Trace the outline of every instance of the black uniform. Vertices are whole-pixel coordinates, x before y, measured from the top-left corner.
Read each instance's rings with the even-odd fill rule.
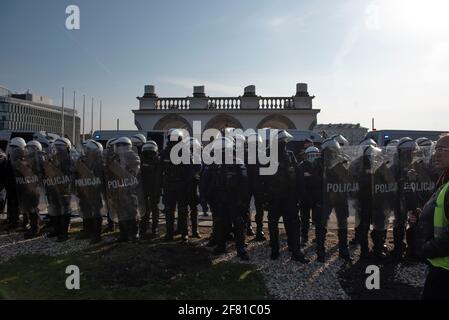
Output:
[[[322,209],[321,205],[322,201],[323,181],[322,172],[323,174],[322,162],[318,159],[313,162],[303,161],[298,165],[299,198],[301,225],[301,239],[304,244],[308,242],[308,235],[310,224],[310,213],[312,210],[312,221],[316,226],[316,221],[319,216]]]
[[[177,206],[178,218],[178,228],[181,233],[182,239],[186,240],[188,234],[187,213],[188,198],[186,192],[189,173],[189,166],[185,164],[174,165],[170,158],[170,154],[173,144],[169,144],[162,152],[161,156],[163,175],[163,201],[165,209],[166,221],[166,240],[171,241],[174,235],[174,225],[175,211]]]
[[[151,213],[152,227],[152,232],[153,236],[158,235],[159,217],[159,208],[158,206],[160,199],[162,184],[162,167],[160,159],[158,155],[156,155],[152,158],[141,157],[142,162],[141,171],[143,186],[143,192],[146,203],[146,211],[145,215],[141,217],[140,228],[140,234],[143,235],[146,233]]]
[[[198,192],[198,188],[200,180],[201,164],[197,164],[191,163],[193,164],[188,165],[188,169],[189,173],[188,172],[187,188],[186,193],[187,191],[187,199],[188,207],[190,210],[191,229],[191,233],[193,237],[200,237],[198,230],[198,210],[197,206],[200,204],[200,200]]]
[[[210,164],[204,173],[204,185],[206,192],[206,198],[210,205],[214,221],[214,235],[217,245],[214,253],[224,253],[226,249],[226,242],[229,231],[229,225],[232,223],[237,252],[239,256],[246,259],[247,255],[244,246],[245,236],[244,232],[245,226],[245,222],[244,218],[247,209],[248,189],[248,179],[246,169],[243,164]]]
[[[256,228],[256,239],[260,241],[265,240],[263,231],[263,227],[264,209],[263,205],[264,191],[264,180],[260,173],[260,164],[247,164],[246,167],[247,169],[249,190],[247,210],[248,212],[247,231],[252,234],[251,221],[251,215],[250,206],[251,198],[254,197],[254,201],[256,212],[255,216]]]
[[[277,259],[279,255],[279,228],[278,226],[280,217],[282,217],[288,240],[289,248],[292,253],[292,260],[306,262],[300,247],[300,224],[298,212],[298,180],[297,163],[293,153],[286,150],[284,145],[280,143],[279,146],[278,161],[279,163],[277,172],[273,175],[266,177],[266,192],[268,199],[268,222],[270,238],[271,256],[272,259]]]

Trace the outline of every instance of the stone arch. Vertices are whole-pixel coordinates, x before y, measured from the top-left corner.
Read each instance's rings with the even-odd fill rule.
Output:
[[[317,124],[317,120],[313,120],[315,121],[312,121],[311,125],[309,126],[309,130],[312,131],[313,131],[313,130]]]
[[[287,117],[283,115],[277,114],[272,114],[263,118],[259,123],[257,127],[258,129],[262,128],[267,127],[275,129],[296,129],[296,127],[292,121]]]
[[[213,128],[220,130],[226,127],[230,127],[239,128],[243,129],[243,127],[239,120],[238,120],[234,117],[227,114],[221,114],[215,116],[207,122],[206,126],[205,126],[204,130],[208,129]]]
[[[166,131],[172,128],[185,129],[192,133],[192,129],[190,123],[183,117],[176,114],[169,114],[165,116],[158,120],[153,129],[156,130],[162,130]]]

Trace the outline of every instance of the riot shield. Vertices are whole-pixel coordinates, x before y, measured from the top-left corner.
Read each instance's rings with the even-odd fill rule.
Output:
[[[11,165],[14,175],[20,213],[22,214],[26,230],[25,235],[26,238],[31,238],[37,235],[39,230],[39,212],[45,209],[46,205],[44,194],[41,169],[42,159],[40,152],[36,150],[26,148],[22,157],[11,160]]]
[[[396,147],[383,147],[380,153],[375,156],[373,168],[373,185],[372,189],[373,197],[372,218],[373,230],[384,231],[388,229],[389,218],[394,214],[397,208],[398,188],[396,159],[397,155],[396,151]]]
[[[105,200],[106,208],[108,212],[108,219],[112,220],[116,219],[117,223],[118,211],[117,205],[118,203],[118,194],[117,189],[113,188],[113,183],[111,182],[115,180],[113,173],[110,169],[110,165],[112,161],[113,161],[115,157],[115,153],[113,152],[113,148],[106,148],[103,153],[103,168],[105,183]]]
[[[109,209],[115,222],[119,222],[129,220],[135,220],[139,217],[138,202],[138,196],[139,184],[138,175],[140,171],[140,162],[139,158],[135,152],[131,150],[123,152],[118,152],[111,160],[107,162],[107,169],[106,178],[108,197]]]
[[[325,150],[323,153],[323,197],[322,216],[324,220],[324,226],[327,227],[327,221],[331,213],[334,212],[337,218],[338,229],[347,229],[347,220],[351,212],[351,216],[357,216],[358,208],[359,187],[357,178],[361,169],[357,161],[360,157],[360,149],[356,147],[345,147],[338,150]]]
[[[50,216],[71,215],[71,195],[72,187],[71,172],[72,164],[68,150],[54,149],[48,156],[48,158],[42,164],[44,174],[43,183],[45,188],[46,188],[49,206],[49,212]]]
[[[365,233],[368,232],[371,221],[372,195],[372,184],[373,180],[372,167],[371,146],[349,146],[342,148],[342,151],[349,164],[348,175],[348,179],[347,183],[352,185],[347,189],[348,203],[348,213],[350,217],[354,219],[354,224],[355,228],[363,229]]]
[[[80,214],[83,219],[96,218],[101,218],[104,213],[105,215],[105,207],[103,203],[104,187],[104,177],[102,164],[100,154],[96,155],[98,156],[91,157],[84,155],[80,156],[75,163],[73,172],[74,176],[74,180],[75,192],[79,200],[79,204]]]
[[[417,208],[423,208],[425,204],[431,197],[435,187],[435,183],[438,178],[438,173],[432,163],[433,147],[427,146],[423,147],[420,147],[416,153],[412,162],[412,166],[411,170],[409,174],[414,175],[411,186],[412,191],[416,198],[416,204]]]

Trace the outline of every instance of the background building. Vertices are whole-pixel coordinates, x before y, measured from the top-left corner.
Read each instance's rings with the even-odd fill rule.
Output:
[[[31,93],[15,94],[6,88],[0,87],[0,130],[23,131],[44,131],[61,135],[62,123],[62,108],[58,106],[54,106],[49,98],[37,95]],[[64,110],[64,136],[67,136],[72,142],[79,143],[73,140],[73,107],[66,107]],[[75,137],[79,137],[80,133],[80,120],[75,109]]]
[[[229,97],[214,97],[206,96],[204,86],[193,86],[193,96],[181,98],[171,97],[161,98],[156,95],[154,86],[150,85],[145,86],[144,96],[137,98],[139,102],[139,109],[132,111],[135,115],[135,124],[139,130],[167,130],[171,128],[183,128],[192,132],[192,124],[194,120],[201,120],[202,130],[210,128],[221,129],[225,127],[235,127],[245,130],[249,128],[257,129],[267,127],[282,129],[312,130],[317,122],[317,115],[321,110],[312,108],[312,100],[315,96],[310,96],[307,90],[307,84],[299,83],[296,87],[296,95],[288,97],[264,97],[256,95],[256,87],[253,85],[245,87],[243,96]]]
[[[340,134],[344,136],[348,140],[351,145],[357,144],[362,141],[368,131],[368,128],[362,127],[358,124],[353,124],[344,123],[340,124],[320,124],[316,125],[313,129],[314,132],[318,133],[324,137],[329,137],[333,135]]]

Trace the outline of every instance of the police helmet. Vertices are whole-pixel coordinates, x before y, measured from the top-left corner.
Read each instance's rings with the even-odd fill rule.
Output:
[[[98,142],[91,139],[85,141],[83,146],[85,150],[94,151],[98,150],[100,152],[104,151],[103,150],[103,146]]]
[[[315,161],[316,159],[321,157],[321,155],[320,151],[317,147],[311,146],[304,151],[306,161],[311,162]]]
[[[369,138],[364,140],[358,145],[363,146],[375,146],[376,148],[377,144],[373,139]]]
[[[64,147],[68,149],[71,149],[71,145],[72,147],[70,140],[64,137],[60,138],[58,138],[54,141],[54,145],[56,148],[60,148]]]
[[[429,147],[433,145],[433,143],[431,139],[425,137],[421,137],[419,138],[418,138],[414,141],[416,142],[418,146],[423,147]]]
[[[106,149],[108,149],[112,147],[114,143],[115,140],[117,140],[117,138],[113,138],[109,139],[106,143]]]
[[[414,150],[418,149],[418,144],[412,138],[408,137],[403,137],[405,138],[401,138],[398,142],[398,144],[397,146],[399,150]]]
[[[338,134],[340,135],[334,135],[330,138],[333,139],[338,142],[340,146],[348,146],[349,144],[348,140],[342,135]]]
[[[282,131],[278,132],[277,137],[276,137],[279,142],[282,142],[287,143],[293,139],[293,137],[290,133],[285,130],[280,130]]]
[[[134,135],[130,137],[130,139],[133,145],[141,145],[145,143],[147,139],[146,138],[143,134],[139,133]]]
[[[32,140],[30,141],[26,144],[26,148],[29,149],[33,149],[38,151],[42,151],[42,146],[40,142],[36,140]]]
[[[156,142],[152,140],[148,140],[147,142],[143,144],[142,149],[142,153],[149,151],[151,151],[157,153],[158,151],[158,146]]]
[[[18,148],[23,149],[25,148],[26,144],[25,140],[23,138],[19,137],[15,137],[10,140],[9,146]]]
[[[337,151],[341,149],[340,144],[335,140],[331,138],[329,139],[324,140],[321,146],[321,148],[323,151],[326,150],[330,150]]]
[[[115,145],[125,145],[132,146],[132,142],[131,142],[130,138],[126,137],[121,137],[115,140],[110,144]]]

